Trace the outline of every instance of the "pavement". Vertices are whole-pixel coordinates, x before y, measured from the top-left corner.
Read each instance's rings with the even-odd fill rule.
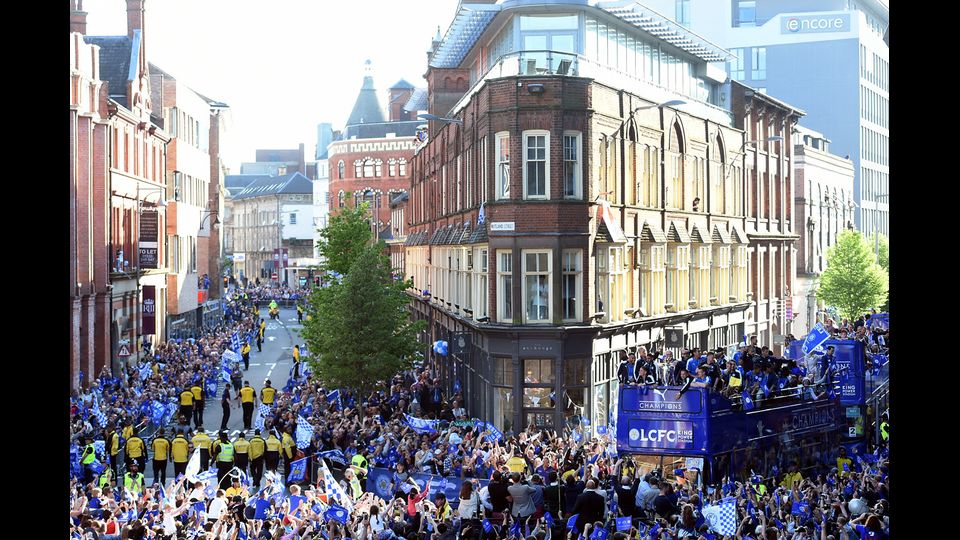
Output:
[[[269,319],[268,308],[264,306],[259,313],[267,322],[262,352],[258,352],[255,341],[252,346],[249,369],[244,374],[244,380],[248,380],[257,393],[257,399],[266,379],[270,379],[273,388],[282,389],[289,377],[290,370],[293,365],[292,350],[295,343],[303,343],[300,333],[302,326],[297,323],[296,308],[281,308],[279,320]],[[220,399],[225,384],[221,380],[216,397],[207,397],[204,408],[203,425],[207,434],[214,438],[218,438],[223,415]],[[235,393],[231,387],[231,406],[227,429],[230,439],[234,440],[243,428],[242,408],[237,402]],[[149,451],[150,441],[145,441],[148,447],[147,471],[142,471],[145,476],[145,485],[153,485],[152,451]],[[168,461],[166,470],[167,480],[173,477],[173,463]],[[168,427],[165,434],[169,440],[173,437]],[[248,440],[254,434],[251,430],[245,433]],[[187,435],[188,440],[192,438],[192,433]]]

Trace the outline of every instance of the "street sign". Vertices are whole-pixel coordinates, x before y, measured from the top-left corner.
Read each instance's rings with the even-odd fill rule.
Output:
[[[118,357],[128,357],[131,355],[130,350],[127,344],[121,344],[120,348],[118,352]]]
[[[274,272],[273,274],[272,272],[272,280],[278,280],[278,273]]]

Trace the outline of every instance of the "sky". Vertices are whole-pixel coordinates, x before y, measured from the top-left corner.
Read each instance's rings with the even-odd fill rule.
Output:
[[[418,87],[425,87],[426,53],[439,25],[442,36],[455,15],[458,0],[268,0],[146,0],[145,36],[148,59],[199,93],[229,105],[233,117],[223,157],[232,175],[240,172],[240,162],[254,162],[256,148],[294,149],[304,142],[306,160],[314,160],[317,123],[330,122],[335,130],[343,128],[362,84],[364,61],[371,59],[375,86],[384,102],[387,88],[402,78]],[[83,0],[83,8],[87,13],[87,35],[126,35],[126,0]]]

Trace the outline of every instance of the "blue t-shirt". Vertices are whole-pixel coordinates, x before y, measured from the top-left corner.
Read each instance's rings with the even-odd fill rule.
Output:
[[[708,386],[710,385],[711,379],[708,375],[704,377],[698,377],[694,379],[695,384],[696,383],[704,383]]]
[[[687,371],[692,374],[694,374],[696,370],[696,369],[699,365],[699,362],[694,358],[690,358],[687,362],[686,367]]]

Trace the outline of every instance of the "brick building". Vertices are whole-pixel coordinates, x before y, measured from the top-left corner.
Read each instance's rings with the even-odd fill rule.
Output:
[[[99,47],[84,42],[85,14],[79,4],[72,15],[70,58],[71,71],[70,120],[70,245],[71,259],[69,284],[71,317],[70,340],[70,359],[71,389],[89,385],[104,366],[109,366],[111,357],[110,326],[111,309],[109,220],[108,139],[111,132],[107,109],[106,86],[100,78]],[[80,371],[85,375],[80,381]]]
[[[792,302],[796,272],[796,221],[793,215],[794,188],[792,176],[793,159],[792,130],[805,112],[737,81],[732,81],[732,108],[737,126],[745,131],[748,141],[744,144],[746,179],[746,231],[750,242],[748,272],[749,289],[753,303],[746,327],[747,334],[758,336],[758,343],[771,346],[777,355],[781,353],[783,341],[778,337],[793,333],[791,321],[786,318],[787,306],[793,313]]]
[[[795,300],[793,333],[797,336],[805,335],[817,322],[824,322],[816,297],[816,279],[826,269],[826,250],[836,243],[837,235],[844,230],[854,228],[856,209],[854,198],[854,165],[851,160],[832,154],[829,147],[830,141],[823,134],[798,126],[793,135],[794,167],[794,193],[795,231],[801,236],[796,246],[796,287],[793,292]]]
[[[109,235],[111,302],[111,334],[112,369],[118,374],[128,360],[118,354],[125,346],[131,353],[131,363],[139,355],[141,342],[156,342],[165,337],[167,271],[165,244],[162,231],[166,230],[165,201],[171,196],[166,187],[166,146],[170,139],[160,125],[161,119],[153,115],[156,108],[152,102],[147,54],[147,38],[143,0],[127,0],[127,36],[85,36],[85,42],[99,47],[99,74],[105,86],[109,144],[105,154],[109,170],[107,182],[110,199]],[[74,13],[83,11],[78,1]]]
[[[390,203],[397,195],[406,192],[410,184],[410,161],[413,155],[417,127],[422,121],[406,119],[412,114],[404,109],[415,91],[413,86],[402,80],[389,89],[390,116],[385,119],[376,93],[368,59],[362,86],[344,130],[334,134],[334,141],[327,147],[327,161],[329,168],[329,209],[332,216],[341,208],[369,202],[373,218],[372,228],[375,235],[390,234],[392,225]]]
[[[219,277],[210,273],[208,240],[212,223],[216,223],[219,200],[217,185],[211,186],[212,163],[220,158],[210,154],[211,128],[211,108],[209,100],[166,71],[151,63],[150,68],[151,97],[159,118],[158,123],[171,137],[167,150],[167,193],[172,196],[166,207],[166,240],[168,248],[167,301],[167,321],[168,337],[181,338],[194,336],[202,326],[204,305],[209,299],[209,288]],[[201,234],[204,238],[205,249],[201,249]]]
[[[208,153],[210,157],[210,172],[208,190],[208,213],[202,223],[198,237],[198,274],[210,276],[210,282],[203,307],[203,318],[208,319],[215,318],[219,303],[213,301],[222,298],[223,288],[222,280],[224,276],[230,277],[224,272],[224,239],[221,233],[225,217],[224,203],[226,191],[224,184],[224,178],[229,171],[222,158],[224,147],[227,143],[227,137],[232,121],[232,115],[227,104],[202,96],[207,101],[210,112]]]
[[[552,4],[520,0],[461,7],[443,38],[433,41],[427,73],[429,113],[445,119],[429,121],[429,140],[416,151],[407,208],[406,275],[414,280],[413,316],[429,322],[422,339],[428,355],[433,340],[448,340],[451,359],[432,358],[449,391],[459,379],[471,414],[492,420],[500,429],[519,429],[531,423],[558,429],[590,419],[593,426],[606,426],[617,397],[616,371],[621,351],[641,347],[665,350],[665,328],[683,329],[685,346],[732,348],[743,336],[748,311],[746,209],[743,173],[743,135],[730,108],[730,86],[724,71],[713,66],[729,58],[729,53],[638,4],[595,5],[584,0]]]

